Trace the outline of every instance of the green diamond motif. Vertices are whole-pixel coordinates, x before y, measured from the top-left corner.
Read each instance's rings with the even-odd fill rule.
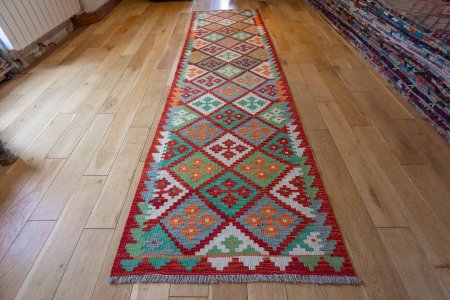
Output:
[[[167,235],[159,224],[157,224],[148,231],[142,232],[144,231],[135,230],[131,232],[136,243],[126,245],[126,248],[131,257],[136,257],[142,255],[159,254],[164,253],[168,255],[177,255],[181,254],[180,250],[176,246],[172,240]]]
[[[226,104],[225,103],[225,102],[219,99],[218,98],[211,94],[205,94],[205,95],[196,100],[189,103],[188,105],[194,108],[202,113],[206,115],[211,113]]]
[[[271,154],[293,164],[300,164],[302,159],[296,155],[290,136],[285,133],[281,132],[276,135],[270,139],[268,143],[264,145],[263,150],[270,154]]]
[[[184,106],[179,106],[172,108],[169,113],[168,119],[165,126],[164,127],[165,130],[176,130],[182,128],[188,124],[189,124],[193,122],[199,118],[199,115],[191,110]]]
[[[224,38],[226,36],[217,33],[215,32],[212,33],[207,35],[203,37],[202,38],[211,42],[215,42],[220,40]]]
[[[194,148],[177,135],[172,132],[169,137],[169,141],[166,143],[162,157],[161,166],[165,167],[184,156],[193,151]]]
[[[224,27],[223,25],[215,23],[212,23],[204,26],[203,27],[212,31],[215,31],[220,29]]]
[[[230,36],[232,37],[240,40],[243,41],[251,37],[252,35],[244,31],[240,31]]]
[[[211,24],[211,23],[205,20],[199,20],[197,24],[198,24],[199,27],[201,27]]]
[[[198,66],[209,71],[212,71],[217,69],[225,65],[226,63],[223,61],[219,59],[212,57],[206,60],[205,60],[198,64]]]
[[[206,157],[206,156],[199,152],[195,153],[172,168],[172,170],[188,184],[194,188],[196,188],[220,172],[223,168]]]
[[[231,172],[227,172],[218,179],[202,188],[201,191],[202,195],[206,197],[217,208],[230,217],[231,217],[244,207],[246,204],[258,194],[257,190],[238,176]]]
[[[251,114],[255,114],[257,113],[266,107],[270,102],[250,92],[250,93],[235,101],[234,104],[240,108]]]
[[[227,50],[215,56],[216,57],[227,62],[229,62],[235,59],[241,57],[239,56],[243,56],[242,55],[238,53],[231,50]]]
[[[291,123],[292,121],[291,116],[292,114],[286,104],[287,103],[275,103],[270,107],[260,114],[259,117],[264,120],[279,128],[281,128]]]
[[[209,56],[206,54],[200,51],[193,51],[189,59],[190,62],[194,64],[195,64],[208,58]]]
[[[244,71],[234,66],[230,65],[227,65],[215,71],[218,74],[228,79],[230,79],[238,75]]]
[[[252,18],[248,18],[248,19],[243,20],[240,22],[246,23],[252,25],[254,25],[254,22]]]
[[[253,16],[253,13],[250,11],[244,11],[239,14],[245,16],[251,17],[249,16]]]
[[[237,171],[241,173],[244,177],[248,178],[260,186],[265,188],[269,185],[286,169],[286,165],[260,152],[255,152],[240,164],[237,167]]]
[[[233,106],[231,105],[227,105],[227,106],[218,111],[211,116],[212,119],[221,125],[228,129],[230,129],[240,124],[249,118],[247,115]]]

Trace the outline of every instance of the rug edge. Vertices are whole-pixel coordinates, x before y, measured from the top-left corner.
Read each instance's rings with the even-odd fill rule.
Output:
[[[279,274],[263,275],[259,274],[251,275],[173,275],[152,274],[148,275],[137,275],[115,276],[110,276],[107,283],[114,284],[145,283],[200,283],[204,284],[225,282],[230,283],[268,282],[274,282],[307,283],[324,284],[347,285],[361,285],[362,281],[357,276],[332,276],[310,275],[301,275]]]

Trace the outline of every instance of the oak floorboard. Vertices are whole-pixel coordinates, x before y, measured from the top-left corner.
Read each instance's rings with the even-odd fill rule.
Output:
[[[75,249],[88,217],[104,183],[104,177],[90,176],[86,176],[81,179],[66,208],[56,224],[34,264],[19,291],[16,299],[49,299],[53,297],[61,279],[64,275],[65,271]]]
[[[55,223],[54,221],[29,221],[23,228],[21,232],[9,250],[0,262],[0,270],[2,270],[0,277],[0,298],[4,300],[13,299],[32,266],[53,227]]]

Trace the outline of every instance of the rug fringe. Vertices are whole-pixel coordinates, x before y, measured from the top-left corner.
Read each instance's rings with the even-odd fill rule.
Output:
[[[112,276],[107,279],[110,284],[133,283],[216,283],[221,282],[236,283],[259,282],[297,282],[323,284],[347,284],[358,285],[363,283],[359,278],[352,276],[331,276],[309,275],[294,275],[282,274],[262,275],[260,274],[254,275],[175,275],[150,274],[152,275],[138,275],[116,276]]]

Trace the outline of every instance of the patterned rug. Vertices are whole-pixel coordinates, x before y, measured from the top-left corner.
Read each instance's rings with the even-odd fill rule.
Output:
[[[109,281],[113,283],[156,282],[189,283],[279,281],[341,284],[359,284],[350,261],[298,117],[288,85],[263,22],[256,10],[238,10],[195,12],[173,85],[141,178],[112,270]]]

